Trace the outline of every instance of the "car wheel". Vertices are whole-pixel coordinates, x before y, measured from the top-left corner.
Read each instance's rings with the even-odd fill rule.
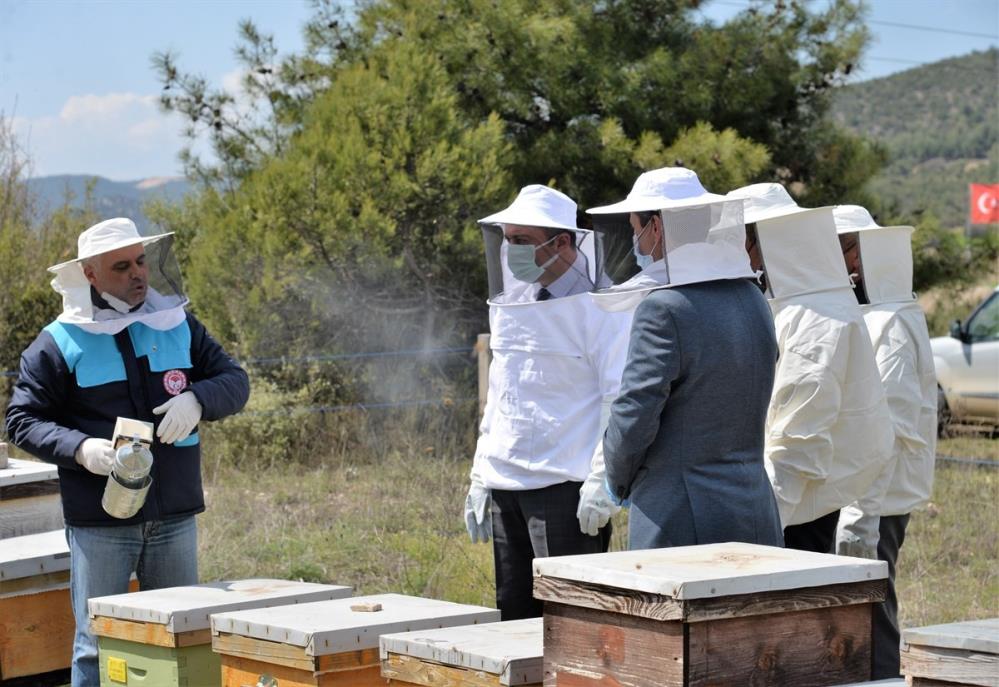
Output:
[[[937,391],[937,398],[938,408],[937,412],[938,428],[938,438],[946,438],[948,435],[948,430],[951,419],[951,413],[942,388],[938,386]]]

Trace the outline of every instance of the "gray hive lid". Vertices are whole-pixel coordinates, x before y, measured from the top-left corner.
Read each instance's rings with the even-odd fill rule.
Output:
[[[8,581],[70,570],[70,554],[64,530],[60,530],[24,535],[0,540],[0,581]]]
[[[502,685],[521,685],[542,683],[543,679],[543,618],[530,619],[383,635],[380,644],[380,655],[383,660],[387,658],[388,652],[430,661],[447,666],[454,666],[497,675]]]
[[[250,579],[234,581],[225,581],[152,590],[94,598],[87,603],[90,617],[103,617],[164,625],[168,631],[176,633],[210,628],[210,616],[215,613],[282,605],[288,605],[349,597],[352,592],[352,587],[272,579]]]
[[[999,618],[986,619],[906,629],[902,634],[904,643],[926,646],[994,654],[999,654]]]
[[[887,566],[885,562],[742,543],[715,544],[534,559],[534,575],[661,595],[678,600],[688,600],[796,589],[887,578]]]
[[[306,654],[314,657],[378,647],[381,634],[499,621],[499,612],[489,608],[395,594],[385,594],[303,604],[295,607],[279,607],[212,615],[213,634],[224,633],[287,644],[303,648]],[[380,603],[383,609],[375,612],[353,611],[350,607],[364,602]]]
[[[52,464],[43,462],[9,458],[8,467],[0,469],[0,488],[21,484],[58,479],[58,467]]]

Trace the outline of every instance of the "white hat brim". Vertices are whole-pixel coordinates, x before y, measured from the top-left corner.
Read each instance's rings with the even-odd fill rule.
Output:
[[[594,207],[587,210],[587,214],[618,214],[687,208],[724,202],[729,202],[733,200],[722,195],[711,193],[706,193],[683,199],[673,199],[662,197],[643,197],[631,199],[626,199],[610,205]]]
[[[146,245],[157,241],[168,236],[172,236],[175,232],[167,232],[161,234],[145,237],[140,237],[117,244],[113,248],[89,255],[81,256],[75,259],[63,262],[49,267],[47,271],[54,273],[58,273],[70,266],[77,265],[82,261],[105,253],[139,244]]]
[[[532,213],[521,210],[508,208],[494,214],[478,220],[478,224],[506,224],[564,230],[586,233],[588,230],[575,226],[566,225],[553,220],[545,215]]]
[[[802,208],[798,206],[789,207],[774,208],[754,214],[748,209],[744,210],[744,222],[748,224],[775,219],[788,216],[832,209],[834,206],[824,206],[816,208]]]

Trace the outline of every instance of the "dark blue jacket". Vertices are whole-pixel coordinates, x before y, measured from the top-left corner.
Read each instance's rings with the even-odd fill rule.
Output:
[[[782,533],[774,495],[764,467],[764,428],[778,352],[770,309],[758,288],[747,280],[727,280],[686,285],[651,292],[637,307],[632,324],[630,345],[618,398],[614,401],[604,443],[607,482],[618,499],[630,498],[629,549],[641,549],[737,541],[782,547]]]
[[[202,420],[211,421],[240,411],[249,397],[249,382],[245,371],[231,359],[194,316],[188,313],[185,321],[171,330],[159,331],[135,322],[117,335],[88,333],[79,327],[56,321],[47,326],[21,356],[20,372],[6,414],[6,431],[12,442],[29,453],[58,466],[65,522],[75,526],[116,526],[195,514],[204,510],[200,463],[200,448],[198,432],[172,445],[154,442],[153,482],[142,510],[130,520],[114,519],[102,510],[101,499],[107,478],[90,473],[74,461],[76,450],[88,437],[111,439],[118,416],[158,423],[164,416],[152,414],[152,409],[169,400],[168,385],[176,392],[178,379],[195,395],[203,407]]]

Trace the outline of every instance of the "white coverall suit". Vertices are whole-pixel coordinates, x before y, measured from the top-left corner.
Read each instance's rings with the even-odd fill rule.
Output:
[[[836,235],[831,207],[808,210],[799,209],[779,184],[757,184],[733,191],[729,196],[746,198],[745,220],[755,226],[780,353],[766,426],[765,462],[773,486],[788,547],[831,553],[839,510],[865,494],[889,460],[892,438],[889,413],[863,316],[851,288]]]
[[[864,208],[842,205],[835,210],[838,231],[842,234],[855,232],[859,244],[863,290],[867,301],[862,307],[888,403],[894,435],[892,455],[878,479],[862,497],[841,512],[837,541],[837,553],[883,560],[889,564],[889,586],[886,602],[875,605],[873,624],[874,680],[899,676],[899,636],[895,582],[896,563],[911,511],[927,506],[932,488],[937,432],[937,394],[935,370],[925,316],[912,293],[911,227],[878,227]]]

